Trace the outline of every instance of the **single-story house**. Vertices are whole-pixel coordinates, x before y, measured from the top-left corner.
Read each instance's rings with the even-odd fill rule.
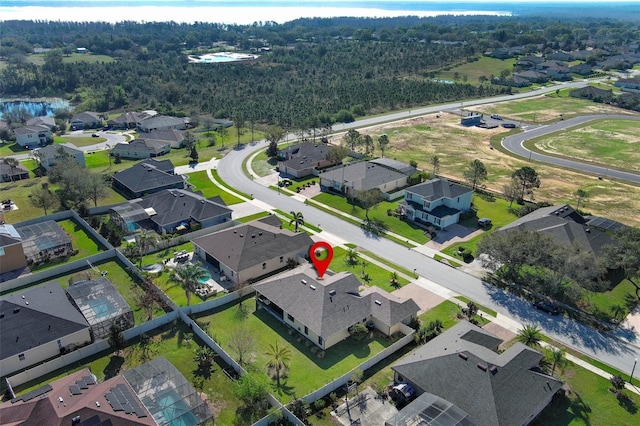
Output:
[[[44,146],[53,141],[53,138],[51,130],[47,125],[35,124],[16,128],[13,131],[16,138],[16,143],[23,147],[31,147]]]
[[[27,267],[27,259],[24,252],[22,244],[22,236],[17,231],[13,225],[7,224],[2,224],[0,227],[0,274]]]
[[[91,328],[92,337],[96,340],[108,338],[112,324],[117,324],[123,331],[134,326],[134,317],[130,307],[111,282],[103,276],[99,278],[79,281],[72,283],[66,290],[69,299],[73,304],[82,314],[87,321]]]
[[[612,99],[613,97],[612,89],[601,89],[596,87],[590,86],[586,86],[584,87],[575,89],[570,91],[569,96],[603,102]]]
[[[52,220],[46,220],[41,222],[25,225],[16,224],[15,228],[22,240],[22,245],[27,261],[28,265],[41,263],[68,256],[70,255],[73,249],[70,237],[58,223]]]
[[[519,342],[500,354],[497,350],[501,340],[479,327],[462,320],[457,324],[393,365],[395,382],[410,384],[418,395],[429,393],[451,403],[468,416],[475,426],[525,426],[538,416],[562,387],[563,383],[539,369],[543,354]],[[409,404],[405,409],[409,412],[419,411]],[[387,424],[398,424],[392,419]],[[397,414],[402,416],[404,410]]]
[[[327,272],[322,279],[318,279],[315,270],[308,264],[253,285],[258,307],[268,310],[282,322],[298,332],[311,342],[324,350],[349,337],[349,328],[357,323],[377,329],[388,336],[401,331],[403,324],[407,325],[416,318],[419,307],[412,299],[403,299],[396,297],[377,287],[373,286],[360,293],[358,288],[362,285],[355,275],[347,272],[335,273]]]
[[[56,164],[57,160],[65,156],[73,158],[81,167],[85,168],[85,163],[84,152],[71,143],[66,143],[50,145],[43,148],[38,149],[40,166],[47,170]]]
[[[287,267],[287,262],[289,258],[299,261],[307,257],[313,242],[306,233],[296,233],[274,226],[263,220],[258,220],[213,233],[192,240],[195,254],[218,270],[231,281],[235,284],[250,282],[255,279]]]
[[[278,162],[279,172],[283,175],[297,178],[301,178],[317,174],[319,169],[337,164],[326,159],[326,155],[329,145],[322,143],[304,142],[290,146],[279,151],[278,156]]]
[[[587,225],[587,220],[570,206],[565,204],[540,208],[500,228],[495,232],[527,231],[541,232],[550,236],[558,243],[570,246],[578,246],[581,251],[586,251],[603,258],[606,246],[614,243],[614,239],[608,234]]]
[[[114,119],[108,120],[107,124],[110,128],[123,130],[130,129],[134,129],[137,127],[137,123],[146,118],[156,115],[154,111],[145,111],[141,112],[126,112]]]
[[[26,121],[26,126],[39,125],[45,126],[49,128],[50,129],[52,129],[56,127],[55,119],[54,117],[46,116],[41,116],[39,117],[34,117]]]
[[[152,227],[158,234],[171,234],[177,232],[210,227],[231,220],[232,210],[226,207],[221,198],[207,199],[190,191],[181,189],[168,189],[110,208],[111,221],[127,233],[132,233],[142,228]]]
[[[137,127],[140,132],[148,133],[154,130],[185,130],[186,126],[185,119],[181,118],[163,115],[157,115],[145,118],[137,122]]]
[[[76,114],[70,119],[71,130],[92,129],[102,127],[103,121],[99,114],[100,113],[87,111]]]
[[[124,195],[127,199],[139,198],[145,195],[161,191],[165,189],[185,189],[185,181],[181,175],[175,175],[173,171],[174,167],[170,160],[158,161],[151,159],[138,163],[127,169],[117,172],[113,176],[113,187]]]
[[[170,143],[171,148],[180,148],[185,138],[184,133],[179,130],[171,129],[169,130],[153,130],[144,136],[144,140],[166,141]]]
[[[319,176],[322,190],[330,190],[344,194],[348,196],[353,196],[361,191],[366,191],[374,189],[379,189],[383,195],[388,195],[402,188],[407,186],[408,175],[369,161],[360,161],[337,166],[322,172]]]
[[[17,166],[13,167],[0,161],[0,182],[9,182],[17,180],[28,179],[29,177],[29,172],[23,163],[19,162]]]
[[[622,91],[636,92],[640,92],[640,78],[636,77],[626,79],[618,79],[618,81],[614,82],[614,86],[619,87]]]
[[[432,224],[442,229],[459,222],[460,214],[471,209],[473,190],[460,184],[454,183],[442,178],[435,178],[405,189],[405,199],[399,204],[404,216],[408,219]]]
[[[409,164],[398,161],[393,159],[387,158],[378,158],[373,160],[369,160],[369,164],[370,163],[392,170],[402,173],[408,176],[411,176],[417,172],[417,168]]]
[[[56,281],[13,293],[0,299],[0,345],[2,349],[0,357],[0,370],[3,376],[9,375],[15,372],[77,348],[91,342],[90,328],[85,318],[68,300],[64,291]]]
[[[114,146],[111,153],[113,156],[118,155],[122,158],[133,159],[140,159],[157,157],[169,153],[171,149],[171,144],[169,141],[140,139],[136,139],[128,143],[119,143]]]
[[[80,370],[4,403],[0,407],[0,416],[4,423],[16,426],[27,426],[37,424],[52,426],[139,426],[198,425],[210,424],[212,420],[212,413],[197,391],[181,373],[165,358],[160,356],[98,384],[95,375],[87,368]]]

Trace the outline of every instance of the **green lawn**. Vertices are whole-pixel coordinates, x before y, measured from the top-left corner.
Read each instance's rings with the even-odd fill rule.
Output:
[[[193,359],[195,349],[202,344],[200,340],[190,332],[187,326],[179,320],[168,324],[150,335],[151,343],[143,349],[138,340],[129,342],[127,347],[118,356],[111,351],[103,352],[60,370],[55,371],[37,380],[15,388],[16,393],[23,394],[38,387],[86,367],[97,376],[100,382],[144,363],[146,351],[148,359],[162,355],[169,361],[184,375],[186,379],[200,391],[205,393],[209,402],[209,407],[214,414],[215,423],[222,425],[236,425],[236,411],[241,403],[235,395],[233,383],[224,372],[232,370],[217,356],[208,378],[194,375],[198,369]]]
[[[446,300],[433,308],[422,314],[419,318],[422,324],[427,324],[432,321],[439,320],[443,323],[443,331],[458,323],[461,320],[457,318],[457,314],[461,312],[457,304],[448,300]]]
[[[238,303],[230,304],[211,314],[199,318],[199,322],[205,321],[209,323],[208,333],[233,356],[237,355],[230,347],[234,335],[242,328],[252,331],[255,342],[254,349],[250,356],[245,355],[245,359],[250,359],[251,368],[262,370],[268,361],[268,356],[264,354],[265,349],[274,344],[287,345],[291,352],[291,359],[287,378],[283,379],[279,388],[272,381],[272,392],[283,402],[289,402],[294,396],[302,396],[318,388],[354,368],[392,343],[387,338],[379,337],[369,338],[359,342],[349,338],[328,349],[323,358],[319,358],[313,344],[306,345],[304,339],[296,333],[289,334],[285,326],[263,310],[255,311],[255,301],[251,298],[244,301],[243,305],[247,311],[246,317],[241,314]]]
[[[56,136],[55,139],[55,143],[70,143],[78,147],[82,147],[94,145],[100,143],[105,142],[107,139],[103,137],[99,137],[95,138],[90,136],[76,137],[63,137],[65,136],[60,137]]]
[[[498,316],[497,315],[497,312],[482,305],[476,303],[476,304],[480,310],[494,317]],[[463,296],[457,296],[456,299],[461,301],[464,305],[468,304],[471,300]]]
[[[335,272],[350,272],[357,276],[361,282],[365,283],[370,286],[376,286],[388,292],[394,291],[390,284],[390,271],[373,263],[367,261],[363,269],[363,258],[358,258],[358,264],[353,265],[347,264],[347,250],[340,247],[333,247],[334,253],[333,259],[329,265],[329,269]],[[400,277],[397,280],[402,287],[410,282],[404,278]],[[363,270],[368,276],[368,282],[363,279]]]
[[[512,58],[504,60],[482,56],[480,56],[478,60],[473,62],[467,62],[455,67],[453,67],[449,70],[444,70],[438,73],[436,78],[438,79],[454,81],[457,73],[459,83],[465,82],[464,77],[466,77],[469,84],[479,84],[478,77],[483,76],[488,79],[491,75],[499,76],[501,71],[505,69],[512,70],[516,60]]]
[[[252,199],[254,198],[250,195],[246,194],[232,187],[222,180],[219,176],[217,172],[217,170],[211,170],[214,179],[223,186],[235,193],[248,199]]]
[[[387,210],[395,210],[397,207],[397,202],[393,202],[383,201],[369,211],[369,218],[379,220],[383,222],[389,232],[395,233],[412,241],[422,244],[426,243],[428,239],[423,229],[409,222],[405,222],[393,216],[388,216]],[[324,204],[349,214],[362,220],[365,220],[365,213],[364,209],[350,204],[346,198],[333,194],[323,192],[312,198],[316,202]]]
[[[263,150],[258,154],[254,157],[251,163],[251,167],[256,175],[260,177],[263,177],[273,173],[273,170],[278,164],[276,159],[270,159],[266,154],[266,150]]]
[[[589,100],[554,95],[539,97],[530,99],[508,102],[499,103],[484,107],[478,107],[477,109],[485,113],[498,114],[514,120],[522,120],[540,124],[559,120],[561,113],[566,118],[594,112],[594,103]],[[611,107],[606,106],[602,104],[597,104],[606,109],[611,111]]]
[[[629,310],[627,301],[629,297],[633,301],[637,302],[637,298],[635,295],[636,287],[628,279],[624,279],[620,283],[610,290],[601,292],[586,291],[586,296],[589,306],[587,310],[592,313],[600,312],[610,314],[613,306],[620,305],[628,312]]]
[[[27,149],[14,142],[4,142],[4,141],[0,143],[0,157],[4,157],[21,153],[27,153],[28,151]]]
[[[295,230],[295,224],[290,224],[290,221],[293,220],[293,216],[291,214],[278,209],[276,209],[273,211],[285,217],[285,219],[283,223],[283,226],[293,231]],[[317,233],[319,233],[323,231],[318,227],[314,226],[313,224],[307,223],[305,222],[303,226],[304,226],[312,230]]]
[[[188,183],[194,185],[194,190],[201,191],[204,197],[209,198],[215,196],[220,196],[227,205],[237,204],[243,202],[241,199],[225,191],[213,183],[209,178],[206,171],[199,171],[188,174]]]
[[[269,212],[260,212],[255,214],[247,216],[238,219],[236,220],[242,223],[246,223],[263,218],[271,215],[270,214]]]

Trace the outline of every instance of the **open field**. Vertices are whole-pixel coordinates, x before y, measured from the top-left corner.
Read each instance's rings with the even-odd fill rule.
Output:
[[[436,79],[462,82],[466,81],[470,84],[480,84],[479,77],[483,76],[489,79],[491,75],[499,76],[501,71],[505,69],[512,70],[516,60],[512,58],[504,60],[484,56],[480,56],[478,60],[474,62],[468,62],[452,68],[448,70],[443,70],[436,75]]]
[[[242,330],[250,330],[255,340],[254,350],[244,359],[250,364],[249,372],[252,368],[264,369],[269,357],[263,353],[269,346],[278,342],[278,346],[287,345],[291,352],[291,360],[289,364],[288,377],[281,380],[280,388],[273,379],[271,392],[283,402],[288,402],[295,396],[300,397],[320,387],[352,369],[391,344],[390,340],[375,333],[373,337],[357,342],[349,338],[326,350],[324,358],[317,357],[318,352],[312,344],[305,344],[305,340],[297,333],[289,334],[285,325],[275,319],[263,310],[255,310],[255,301],[251,298],[243,301],[243,313],[237,302],[222,307],[211,314],[198,318],[198,323],[205,322],[209,323],[207,333],[233,356],[237,354],[230,348],[234,336]]]
[[[575,158],[585,162],[593,162],[608,167],[630,171],[636,173],[640,171],[640,122],[631,120],[627,121],[621,120],[604,120],[593,122],[587,125],[559,132],[549,136],[540,138],[532,141],[539,150],[545,153]]]
[[[487,188],[501,193],[503,186],[509,182],[511,174],[517,169],[530,164],[525,160],[514,158],[491,147],[490,140],[493,136],[499,138],[507,134],[507,129],[500,128],[488,129],[461,127],[458,115],[444,114],[438,118],[434,114],[393,123],[362,129],[360,133],[371,134],[375,139],[384,132],[389,136],[390,142],[385,156],[405,162],[416,160],[420,168],[431,172],[430,159],[434,154],[440,158],[440,176],[463,180],[463,172],[471,161],[478,159],[484,163],[488,171]],[[580,188],[585,189],[590,196],[582,205],[582,209],[592,214],[607,217],[634,226],[640,226],[640,188],[626,183],[603,179],[538,163],[532,163],[540,177],[541,187],[534,192],[535,201],[547,201],[556,204],[563,203],[576,204],[575,191]],[[520,101],[484,107],[487,113],[499,113],[506,116],[520,112],[531,115],[568,107],[573,103],[577,104],[575,110],[584,113],[595,107],[602,108],[600,104],[586,103],[572,98],[547,97],[528,101]]]
[[[148,344],[141,344],[139,340],[127,342],[127,347],[117,354],[110,350],[96,355],[42,377],[36,382],[31,382],[14,389],[18,394],[23,394],[38,387],[84,368],[89,368],[91,372],[97,376],[99,383],[129,369],[134,368],[144,363],[145,359],[150,359],[162,355],[178,369],[192,385],[196,384],[198,391],[206,394],[210,409],[214,414],[215,424],[230,425],[236,424],[237,410],[241,403],[235,395],[233,383],[224,372],[232,369],[216,356],[210,373],[210,377],[196,376],[198,369],[197,363],[193,360],[195,349],[202,344],[200,340],[190,332],[188,327],[179,320],[164,326],[152,333]]]

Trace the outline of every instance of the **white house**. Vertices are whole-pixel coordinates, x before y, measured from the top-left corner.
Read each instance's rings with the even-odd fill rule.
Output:
[[[51,130],[48,126],[40,124],[35,124],[14,129],[14,133],[18,144],[23,147],[31,146],[32,147],[43,146],[52,141],[52,135]]]
[[[431,224],[443,229],[453,224],[458,223],[461,213],[470,210],[473,190],[464,186],[450,182],[446,179],[440,178],[435,178],[405,189],[405,200],[400,203],[400,207],[404,212],[405,217],[414,221],[419,221]]]
[[[40,165],[47,170],[55,165],[56,161],[63,156],[68,156],[74,159],[81,167],[85,167],[85,163],[84,152],[79,149],[74,145],[70,143],[64,143],[62,144],[49,145],[38,150]]]

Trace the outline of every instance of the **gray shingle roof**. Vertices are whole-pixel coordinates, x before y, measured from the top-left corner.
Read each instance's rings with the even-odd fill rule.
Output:
[[[317,163],[325,160],[326,153],[328,148],[327,144],[319,143],[306,142],[294,145],[281,150],[279,155],[283,158],[282,163],[293,170],[301,170],[313,167]]]
[[[276,278],[253,285],[255,290],[279,306],[318,335],[327,337],[369,317],[373,316],[387,325],[392,326],[416,314],[420,307],[411,299],[405,300],[396,297],[376,287],[372,287],[359,294],[361,284],[353,274],[345,272],[335,274],[327,273],[322,280],[316,280],[316,274],[308,265],[280,275]]]
[[[52,159],[58,157],[58,151],[61,149],[66,153],[72,156],[83,152],[71,143],[67,143],[55,144],[48,145],[38,150],[45,159]]]
[[[89,111],[88,111],[76,114],[71,118],[71,122],[81,121],[85,123],[101,122],[102,121],[98,113]]]
[[[56,281],[14,293],[0,299],[0,313],[5,314],[0,320],[0,346],[2,350],[2,359],[17,355],[42,344],[54,341],[70,334],[89,327],[88,323],[79,311],[74,308],[67,298],[65,292]]]
[[[366,191],[378,187],[383,184],[395,181],[407,177],[404,174],[375,164],[370,162],[355,162],[333,168],[320,174],[320,179],[326,179],[343,183],[348,187],[358,191]]]
[[[213,257],[234,271],[240,271],[274,258],[295,251],[309,250],[314,241],[305,233],[295,233],[277,228],[259,221],[254,221],[249,223],[234,227],[197,238],[192,241]]]
[[[151,191],[160,188],[169,188],[184,182],[183,178],[179,175],[174,175],[163,171],[158,168],[151,162],[141,162],[127,169],[115,173],[113,179],[126,188],[132,193],[141,193],[147,191]]]
[[[474,422],[481,426],[513,426],[525,424],[538,407],[549,400],[562,386],[561,382],[541,372],[537,366],[543,354],[518,343],[501,354],[492,351],[486,347],[470,341],[464,336],[473,330],[471,341],[480,339],[479,334],[491,335],[478,327],[463,321],[418,349],[394,365],[392,369],[418,387],[420,391],[432,393],[454,404],[469,414]]]
[[[395,160],[387,158],[377,158],[379,159],[370,160],[370,163],[376,164],[387,168],[393,170],[397,171],[406,175],[410,176],[417,172],[416,168],[408,164]]]
[[[158,213],[150,218],[161,227],[170,224],[182,221],[196,220],[200,222],[213,218],[230,214],[231,210],[224,205],[209,200],[201,196],[186,190],[173,189],[171,190],[164,190],[159,192],[145,197],[136,203],[144,209],[151,207]]]
[[[472,192],[472,189],[466,187],[449,181],[443,178],[434,178],[406,189],[406,192],[410,192],[418,195],[424,199],[430,201],[434,201],[443,198],[448,198],[450,199],[455,198],[467,193]]]
[[[130,152],[143,153],[147,153],[156,155],[164,151],[169,143],[169,141],[164,141],[144,139],[136,139],[128,143],[118,143],[113,149],[113,153],[126,153]]]
[[[53,117],[42,116],[38,117],[34,117],[26,121],[26,126],[37,125],[45,126],[49,128],[55,127],[55,118]]]
[[[32,124],[34,125],[29,125],[17,128],[13,130],[16,135],[21,134],[28,134],[44,132],[50,132],[50,128],[44,125],[36,124]]]

